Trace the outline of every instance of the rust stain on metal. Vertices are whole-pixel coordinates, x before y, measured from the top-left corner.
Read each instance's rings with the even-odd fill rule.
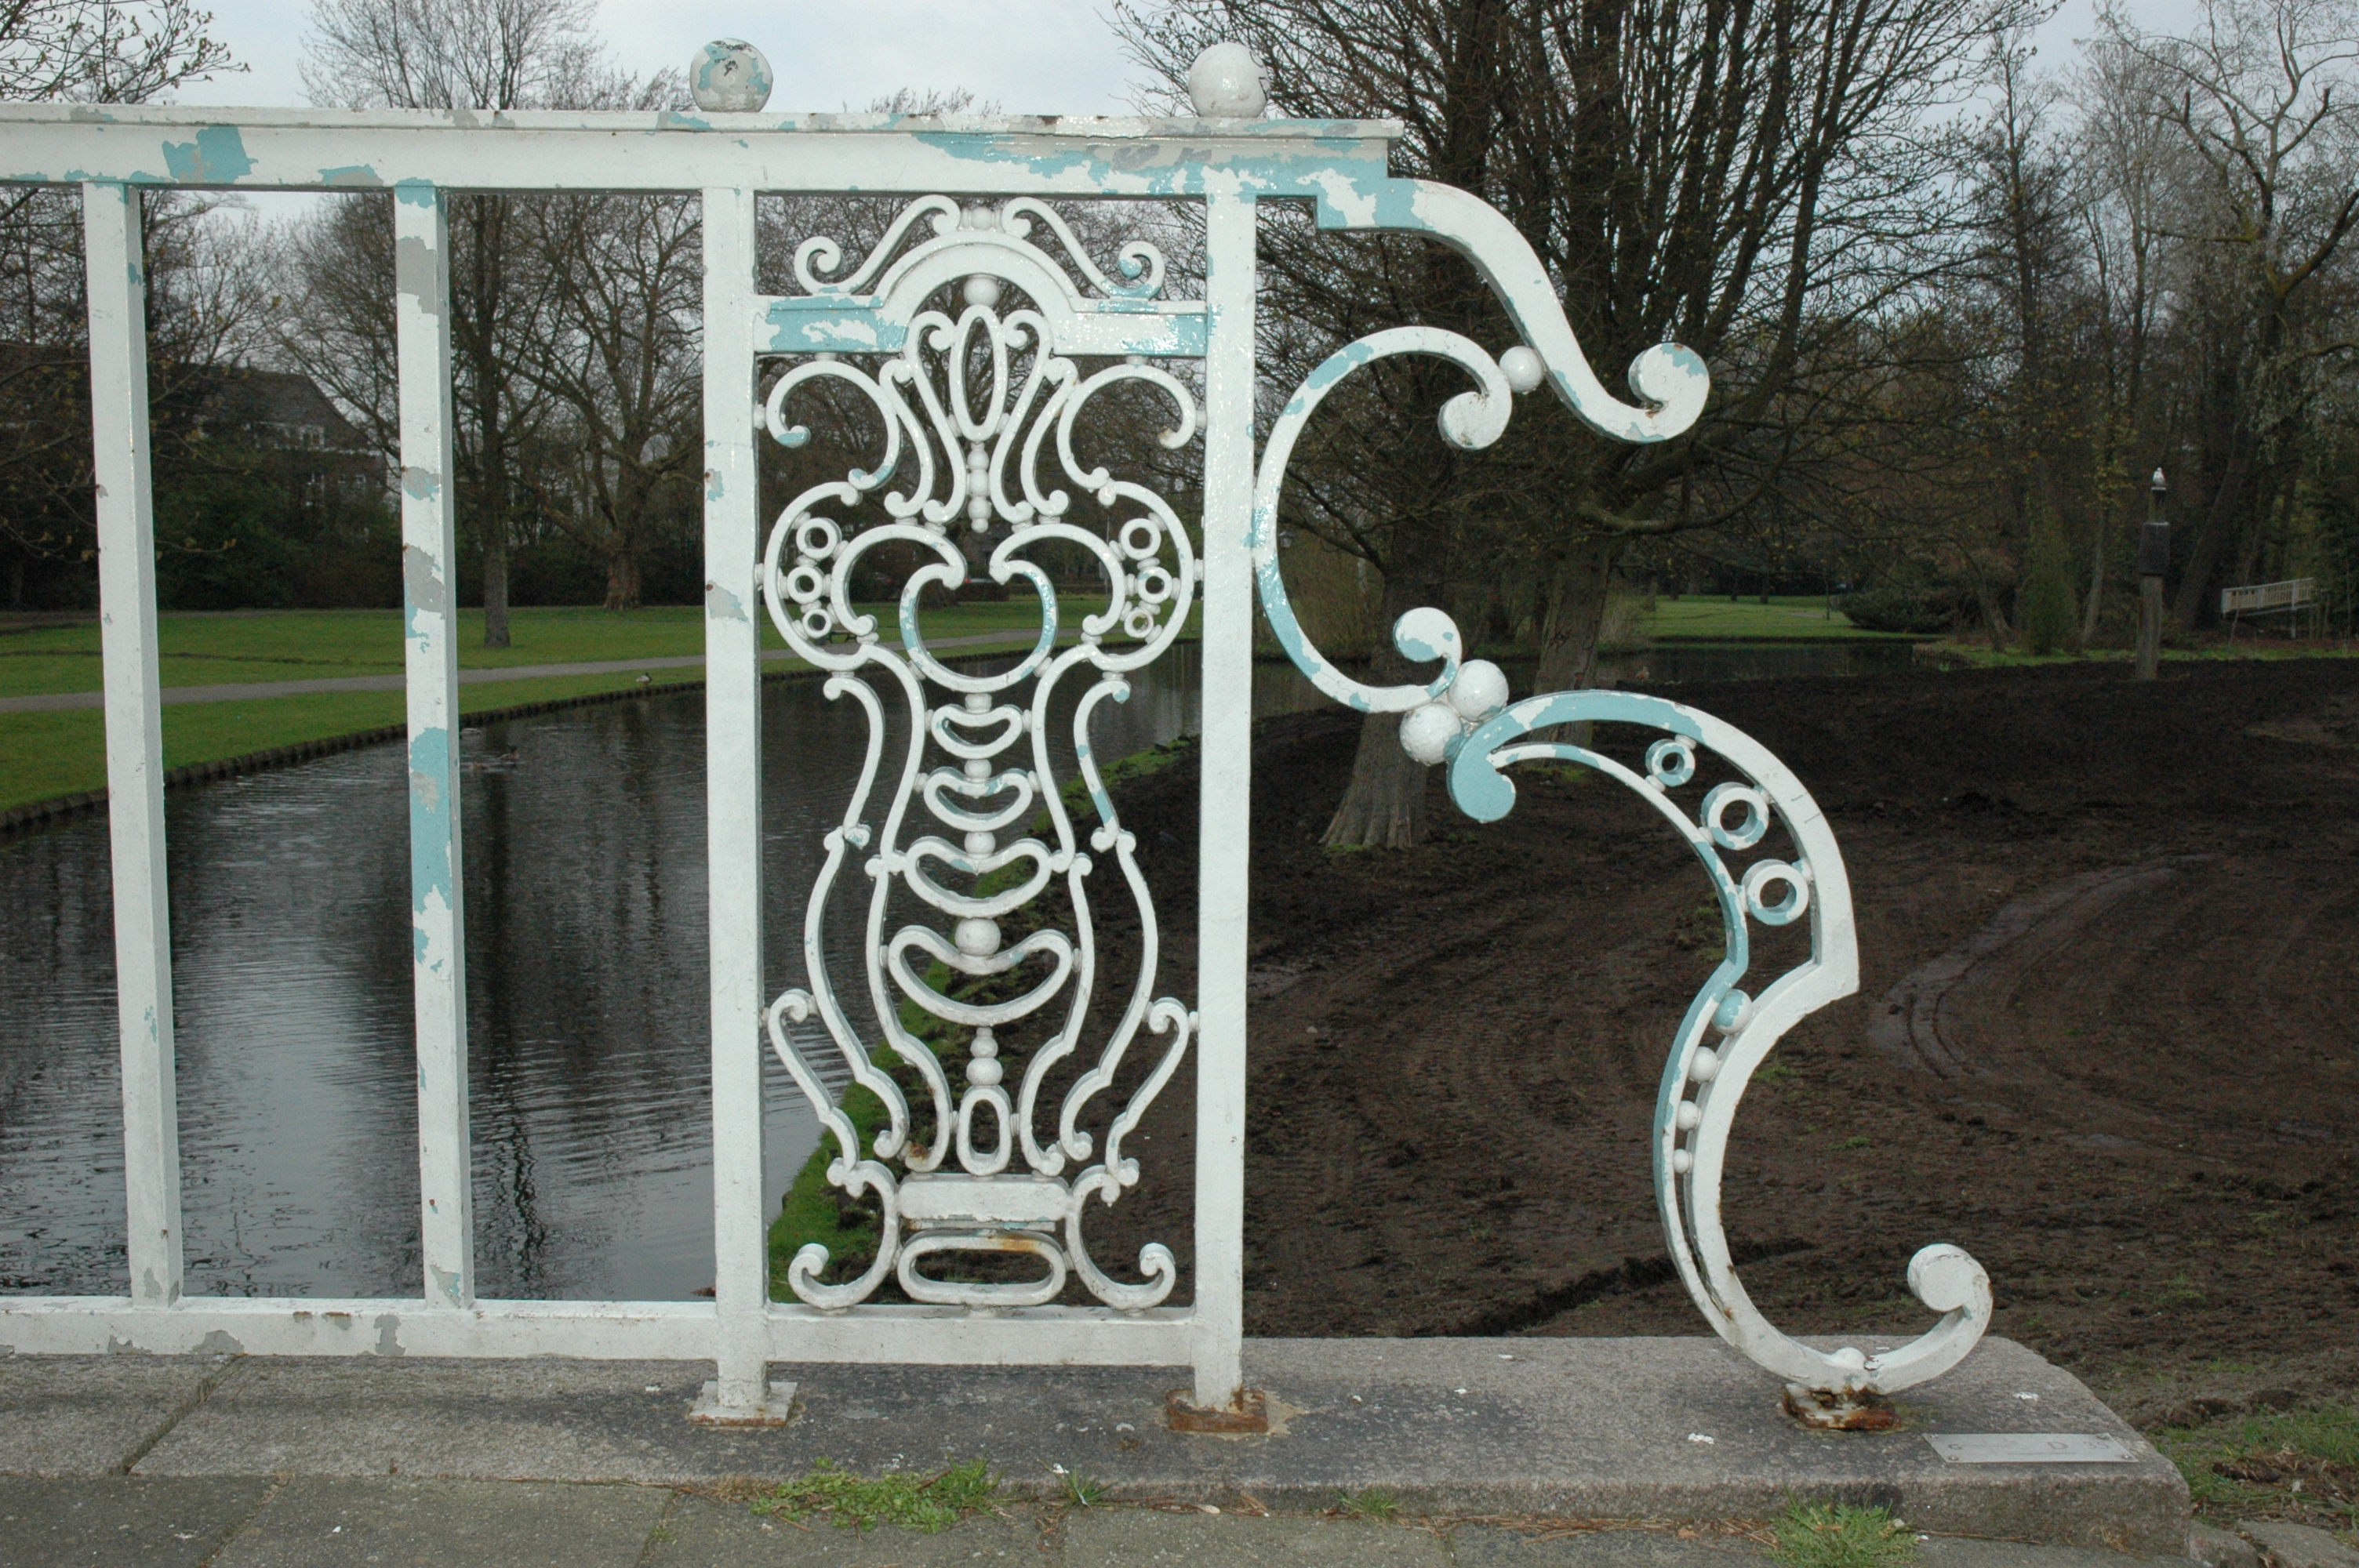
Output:
[[[1900,1413],[1886,1397],[1866,1390],[1807,1390],[1788,1384],[1782,1401],[1787,1413],[1803,1424],[1815,1429],[1843,1431],[1888,1431],[1900,1426]]]
[[[1223,1435],[1266,1433],[1270,1429],[1265,1394],[1259,1390],[1242,1390],[1228,1407],[1203,1408],[1192,1404],[1186,1397],[1190,1390],[1178,1388],[1167,1394],[1167,1421],[1170,1431]]]

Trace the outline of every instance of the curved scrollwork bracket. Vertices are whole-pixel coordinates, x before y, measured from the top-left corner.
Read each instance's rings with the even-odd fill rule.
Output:
[[[1941,1243],[1919,1250],[1907,1271],[1910,1292],[1942,1318],[1908,1346],[1874,1356],[1851,1347],[1821,1352],[1778,1331],[1755,1308],[1735,1273],[1721,1220],[1721,1184],[1728,1140],[1745,1085],[1785,1033],[1803,1018],[1857,989],[1857,943],[1847,877],[1831,828],[1805,787],[1767,748],[1730,724],[1681,704],[1630,692],[1589,690],[1537,696],[1486,717],[1447,744],[1451,798],[1476,821],[1500,820],[1512,807],[1516,791],[1505,768],[1528,760],[1584,765],[1620,782],[1662,815],[1698,856],[1712,883],[1723,922],[1724,957],[1696,995],[1676,1033],[1661,1080],[1652,1136],[1658,1199],[1669,1248],[1691,1297],[1718,1334],[1756,1363],[1787,1379],[1788,1409],[1813,1424],[1862,1426],[1889,1420],[1880,1396],[1925,1381],[1957,1365],[1987,1330],[1993,1298],[1985,1271],[1962,1249]],[[1810,955],[1753,996],[1738,987],[1752,963],[1751,929],[1809,920]],[[1535,732],[1582,723],[1632,725],[1657,734],[1638,770],[1588,746],[1533,738]],[[1675,796],[1697,776],[1699,751],[1711,752],[1743,776],[1703,791],[1691,814]],[[1783,829],[1792,858],[1757,857],[1739,871],[1729,859],[1767,842],[1773,826]]]
[[[1622,782],[1659,812],[1697,854],[1714,887],[1725,933],[1724,955],[1680,1023],[1664,1071],[1652,1138],[1657,1189],[1669,1247],[1692,1299],[1723,1339],[1787,1382],[1787,1408],[1810,1425],[1854,1427],[1890,1424],[1889,1393],[1934,1378],[1963,1358],[1987,1329],[1993,1300],[1985,1271],[1960,1248],[1935,1244],[1918,1252],[1908,1269],[1911,1292],[1942,1317],[1928,1333],[1892,1352],[1819,1351],[1778,1331],[1755,1308],[1735,1273],[1722,1223],[1720,1190],[1728,1138],[1745,1084],[1778,1041],[1800,1019],[1857,989],[1858,961],[1848,883],[1831,828],[1800,782],[1760,743],[1713,717],[1664,699],[1600,689],[1544,695],[1510,705],[1505,674],[1485,661],[1463,659],[1459,628],[1438,609],[1412,610],[1395,625],[1395,643],[1411,661],[1440,664],[1426,683],[1370,687],[1334,665],[1312,643],[1295,614],[1279,568],[1277,528],[1287,463],[1313,410],[1353,371],[1390,355],[1422,352],[1458,363],[1477,384],[1443,406],[1441,435],[1462,449],[1488,446],[1505,430],[1516,393],[1546,382],[1594,428],[1626,441],[1658,441],[1688,427],[1701,410],[1709,382],[1695,355],[1669,344],[1646,352],[1631,369],[1632,384],[1651,408],[1614,401],[1591,374],[1538,260],[1506,220],[1476,199],[1442,187],[1396,181],[1414,188],[1413,222],[1393,205],[1359,221],[1329,226],[1422,228],[1469,254],[1484,271],[1533,344],[1494,357],[1462,335],[1420,327],[1377,332],[1347,347],[1313,370],[1276,420],[1258,477],[1250,541],[1261,604],[1280,645],[1321,691],[1362,712],[1401,712],[1401,743],[1420,762],[1448,764],[1452,799],[1477,821],[1499,820],[1513,807],[1516,786],[1503,769],[1527,760],[1587,766]],[[1752,997],[1738,985],[1750,969],[1752,927],[1785,925],[1808,917],[1811,955]],[[1535,736],[1582,722],[1636,726],[1657,733],[1637,769],[1587,745]],[[1706,789],[1691,811],[1674,797],[1697,776],[1699,751],[1711,752],[1743,776]],[[1757,856],[1739,869],[1730,859],[1760,845],[1782,826],[1792,859]]]

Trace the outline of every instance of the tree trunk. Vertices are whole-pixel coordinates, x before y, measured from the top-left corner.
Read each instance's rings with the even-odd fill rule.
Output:
[[[1407,849],[1416,844],[1421,827],[1427,783],[1426,769],[1405,752],[1398,740],[1399,715],[1375,713],[1364,719],[1351,779],[1343,799],[1321,840],[1327,847],[1340,849]]]
[[[609,556],[607,563],[607,589],[603,608],[609,611],[635,610],[640,607],[642,595],[642,580],[640,566],[634,552],[627,549],[618,549]]]
[[[1398,741],[1399,714],[1372,713],[1364,719],[1351,778],[1342,800],[1321,839],[1324,846],[1338,849],[1405,849],[1416,844],[1422,821],[1426,788],[1425,769],[1407,754]],[[1410,665],[1392,643],[1391,628],[1408,609],[1440,603],[1445,579],[1441,562],[1447,541],[1433,536],[1439,531],[1405,523],[1396,536],[1404,548],[1390,564],[1368,679],[1380,687],[1431,678],[1431,665]]]
[[[1625,548],[1623,539],[1603,535],[1576,543],[1550,585],[1540,635],[1540,654],[1534,687],[1539,693],[1582,689],[1593,685],[1597,650],[1614,569]]]

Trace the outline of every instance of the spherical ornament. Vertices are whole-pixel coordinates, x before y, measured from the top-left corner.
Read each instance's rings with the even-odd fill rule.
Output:
[[[970,1083],[978,1087],[991,1087],[1000,1083],[1004,1076],[1004,1068],[1001,1063],[993,1058],[977,1058],[969,1061],[965,1068],[965,1076]]]
[[[767,59],[751,44],[740,39],[719,39],[703,46],[690,64],[689,74],[693,100],[700,109],[718,113],[752,113],[765,107],[775,82]]]
[[[996,306],[1002,296],[1002,287],[998,279],[988,275],[978,274],[968,277],[965,281],[962,292],[965,304],[989,308]]]
[[[1690,1130],[1699,1124],[1701,1118],[1700,1108],[1692,1100],[1683,1100],[1676,1108],[1674,1116],[1675,1125],[1681,1130]]]
[[[1691,1170],[1693,1163],[1693,1157],[1690,1152],[1685,1149],[1675,1149],[1671,1154],[1670,1161],[1672,1171],[1678,1174],[1686,1174]]]
[[[1546,378],[1546,366],[1539,355],[1529,347],[1519,345],[1505,351],[1499,358],[1499,366],[1511,389],[1517,394],[1528,393],[1538,388]]]
[[[1399,723],[1399,739],[1406,752],[1420,764],[1431,765],[1445,762],[1450,747],[1462,731],[1460,715],[1446,702],[1430,702],[1406,714]]]
[[[1266,81],[1260,61],[1241,43],[1222,42],[1204,49],[1190,66],[1188,78],[1190,99],[1198,117],[1225,119],[1252,119],[1261,117],[1268,104]]]
[[[1743,989],[1733,989],[1722,999],[1712,1020],[1712,1027],[1723,1033],[1734,1033],[1751,1020],[1752,1000]]]
[[[1689,1076],[1699,1084],[1710,1082],[1720,1071],[1721,1060],[1717,1053],[1708,1047],[1697,1051],[1690,1062]]]
[[[991,832],[976,830],[964,834],[964,847],[971,855],[989,855],[995,848],[995,838]]]
[[[1447,701],[1466,720],[1478,723],[1499,712],[1508,701],[1509,690],[1507,679],[1497,665],[1480,659],[1463,663],[1447,694]]]
[[[1003,935],[995,921],[983,917],[968,917],[959,921],[954,929],[953,943],[961,953],[973,957],[989,957],[998,950]]]

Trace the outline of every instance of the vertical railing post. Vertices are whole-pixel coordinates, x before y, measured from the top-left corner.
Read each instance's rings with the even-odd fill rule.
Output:
[[[444,194],[425,182],[406,181],[396,189],[397,318],[415,1004],[424,1296],[431,1307],[463,1308],[474,1300],[460,773],[451,368],[449,319],[449,232]]]
[[[139,193],[123,184],[82,186],[90,338],[104,709],[125,1156],[127,1248],[131,1300],[139,1306],[169,1306],[182,1292],[182,1245],[155,566],[144,268]]]
[[[1241,1391],[1246,998],[1245,984],[1254,591],[1248,546],[1254,484],[1256,207],[1250,196],[1217,191],[1207,198],[1206,295],[1210,317],[1206,380],[1200,843],[1196,1167],[1194,1237],[1194,1399],[1204,1409],[1229,1405]]]
[[[705,579],[709,899],[717,1378],[711,1402],[722,1411],[749,1410],[766,1399],[767,1275],[762,1195],[762,871],[760,856],[759,600],[754,589],[759,530],[754,414],[755,198],[750,189],[708,189],[702,194]]]

